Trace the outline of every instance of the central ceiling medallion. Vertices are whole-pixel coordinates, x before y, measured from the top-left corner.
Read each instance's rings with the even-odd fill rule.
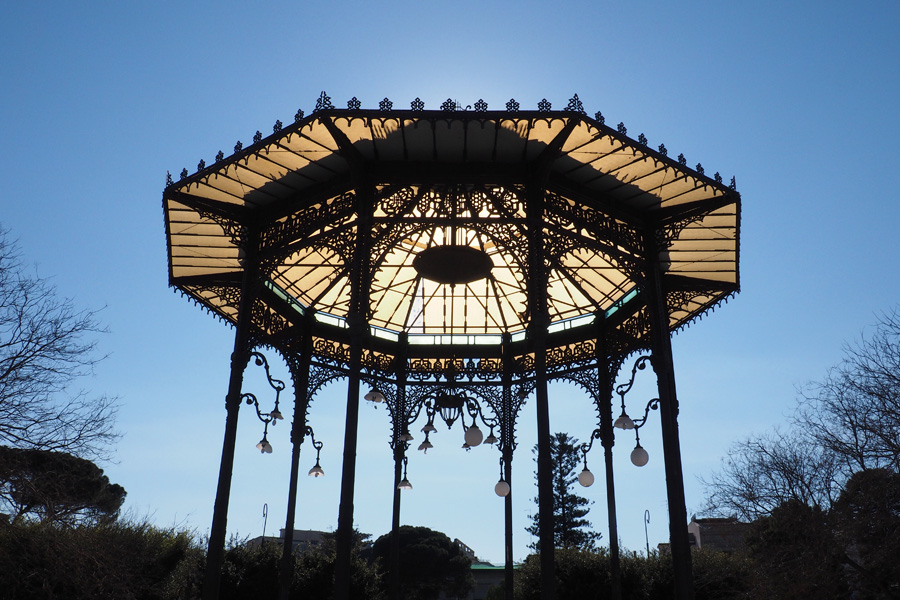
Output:
[[[454,285],[459,284],[466,284],[486,278],[490,275],[493,265],[491,258],[483,251],[469,246],[459,245],[443,245],[428,248],[417,254],[412,264],[417,273],[424,278],[442,284]]]

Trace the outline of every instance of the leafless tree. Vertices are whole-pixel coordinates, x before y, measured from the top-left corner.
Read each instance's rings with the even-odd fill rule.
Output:
[[[707,509],[714,513],[734,514],[748,520],[768,515],[776,507],[791,500],[828,510],[846,483],[856,473],[879,468],[900,474],[900,307],[880,316],[871,333],[845,346],[842,361],[830,370],[823,381],[810,384],[803,390],[788,430],[752,437],[735,443],[723,460],[722,469],[708,480],[701,480],[707,488]]]
[[[104,357],[96,352],[96,336],[104,332],[95,311],[76,308],[71,299],[59,296],[54,285],[24,264],[17,243],[11,240],[7,231],[0,228],[0,443],[15,447],[62,451],[90,459],[107,458],[111,442],[118,436],[114,428],[118,399],[104,395],[93,396],[75,387],[79,379],[92,373],[94,366]]]
[[[854,343],[845,345],[843,359],[840,364],[830,370],[825,380],[806,387],[795,417],[795,426],[808,431],[818,444],[835,454],[846,479],[856,471],[878,468],[886,468],[900,473],[900,309],[895,309],[880,316],[871,335],[862,337]]]
[[[790,500],[797,500],[809,506],[829,507],[840,491],[835,458],[832,453],[819,447],[812,438],[776,430],[770,434],[754,436],[734,443],[723,460],[721,470],[702,482],[707,488],[707,510],[713,514],[732,515],[744,521],[751,521],[771,513],[773,509]]]

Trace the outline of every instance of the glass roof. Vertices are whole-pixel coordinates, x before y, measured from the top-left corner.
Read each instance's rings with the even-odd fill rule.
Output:
[[[235,321],[246,242],[252,230],[259,234],[259,259],[267,284],[266,309],[280,318],[258,321],[262,329],[299,318],[310,308],[335,325],[348,316],[355,247],[364,243],[368,326],[385,340],[404,334],[437,344],[449,338],[499,340],[501,334],[522,332],[529,327],[529,241],[539,237],[543,246],[551,329],[566,329],[600,315],[609,316],[640,290],[649,237],[662,243],[661,261],[668,267],[664,279],[672,329],[681,326],[738,289],[740,196],[717,175],[713,179],[584,115],[573,112],[374,111],[329,109],[317,112],[167,187],[164,193],[171,283],[222,318]],[[467,283],[445,284],[423,277],[412,263],[423,250],[445,246],[468,246],[490,258],[489,273]],[[528,217],[528,203],[541,201],[539,228]]]

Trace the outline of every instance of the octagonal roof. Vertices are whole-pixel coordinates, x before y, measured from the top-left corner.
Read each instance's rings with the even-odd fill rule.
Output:
[[[385,340],[406,334],[412,343],[437,343],[446,335],[472,343],[494,343],[500,334],[525,332],[529,324],[529,240],[538,235],[543,240],[551,328],[563,328],[614,312],[640,295],[650,238],[655,241],[667,268],[664,279],[672,329],[679,327],[738,289],[740,195],[717,175],[711,177],[645,142],[628,138],[623,126],[613,129],[579,111],[457,110],[455,106],[438,111],[337,109],[326,106],[264,138],[258,133],[253,144],[215,162],[166,186],[164,196],[170,283],[227,321],[236,320],[245,243],[251,232],[258,236],[264,293],[256,325],[267,335],[314,308],[320,322],[341,329],[350,309],[351,265],[356,244],[366,240],[367,322]],[[448,284],[421,275],[413,262],[424,250],[444,246],[468,246],[489,259],[488,274],[464,283]],[[540,232],[528,218],[528,205],[540,199]]]

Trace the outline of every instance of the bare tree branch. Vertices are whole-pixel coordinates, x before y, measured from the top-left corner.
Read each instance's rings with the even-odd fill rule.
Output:
[[[15,447],[62,451],[79,456],[95,459],[107,457],[110,445],[118,436],[114,428],[117,406],[117,399],[106,396],[92,397],[82,390],[72,389],[80,378],[91,374],[95,365],[105,357],[96,353],[96,336],[105,332],[98,319],[96,311],[77,309],[71,299],[60,297],[54,285],[29,271],[23,263],[16,243],[9,240],[8,233],[0,228],[0,442]]]
[[[883,468],[895,473],[900,472],[900,309],[896,308],[880,316],[871,334],[845,346],[843,360],[829,371],[823,381],[810,384],[804,389],[786,434],[778,431],[736,442],[723,460],[721,471],[702,481],[707,489],[707,509],[716,513],[734,514],[748,520],[771,514],[772,509],[790,500],[796,500],[808,505],[829,509],[843,486],[855,473]]]

